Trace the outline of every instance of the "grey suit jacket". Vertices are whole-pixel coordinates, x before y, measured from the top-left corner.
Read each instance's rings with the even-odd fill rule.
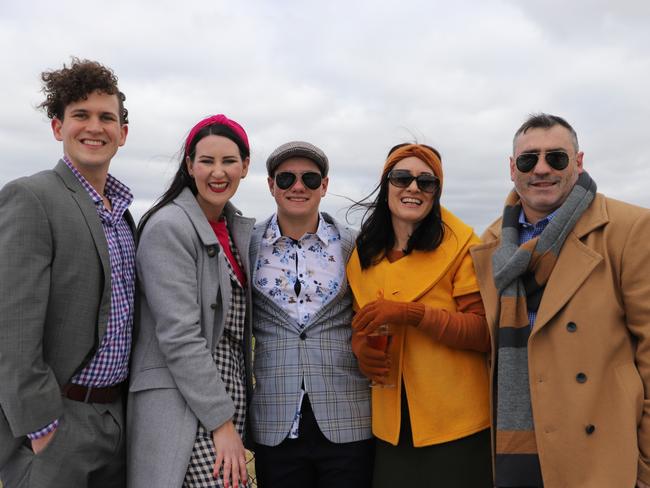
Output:
[[[60,388],[91,359],[105,332],[110,310],[110,260],[105,235],[93,201],[62,160],[53,169],[10,182],[0,192],[0,469],[27,433],[35,432],[63,414]],[[127,212],[126,217],[133,228],[133,221]]]
[[[222,335],[232,292],[225,254],[221,252],[214,232],[191,191],[186,188],[173,202],[156,212],[146,224],[140,236],[136,258],[139,282],[139,320],[133,352],[127,419],[127,442],[128,482],[130,487],[180,487],[188,465],[199,421],[208,430],[213,430],[234,416],[234,406],[211,355],[211,351]],[[238,250],[248,279],[248,250],[254,219],[242,217],[232,204],[227,204],[224,211],[234,243]],[[247,286],[247,319],[245,333],[246,370],[250,373],[251,355],[250,286]],[[248,373],[249,394],[252,388]]]
[[[303,378],[315,417],[322,432],[331,442],[342,443],[371,438],[370,390],[368,380],[360,373],[356,359],[351,349],[352,296],[346,279],[337,296],[316,313],[304,329],[269,297],[253,286],[253,322],[255,341],[254,373],[256,382],[250,409],[253,435],[256,442],[269,446],[278,445],[288,434],[293,420]],[[336,226],[340,233],[343,257],[347,262],[354,247],[355,232],[338,222],[324,212],[323,218]],[[261,241],[269,220],[255,226],[251,243],[251,266],[255,269]]]

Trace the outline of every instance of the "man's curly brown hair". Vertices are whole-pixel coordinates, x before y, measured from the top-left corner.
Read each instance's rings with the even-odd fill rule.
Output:
[[[63,121],[65,109],[69,104],[82,100],[86,100],[90,94],[96,91],[110,95],[117,95],[119,103],[120,119],[121,124],[128,124],[128,110],[124,107],[125,95],[118,89],[116,76],[112,70],[95,61],[83,60],[73,57],[69,67],[64,64],[62,69],[58,70],[48,71],[41,73],[41,79],[43,83],[42,91],[46,94],[46,99],[38,107],[46,111],[47,115],[50,119],[57,118]]]

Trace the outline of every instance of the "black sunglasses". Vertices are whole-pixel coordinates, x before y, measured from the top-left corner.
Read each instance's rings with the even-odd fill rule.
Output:
[[[545,153],[545,162],[551,167],[556,170],[563,170],[569,165],[569,155],[563,151],[551,151]],[[540,153],[534,152],[529,153],[523,153],[516,158],[516,163],[517,169],[521,172],[526,173],[532,170],[538,162]]]
[[[406,188],[411,185],[412,181],[415,180],[419,190],[426,193],[434,193],[438,185],[439,180],[434,174],[421,174],[417,176],[412,175],[410,171],[406,170],[393,170],[388,173],[387,180],[396,187],[401,188]]]
[[[278,187],[283,190],[286,190],[292,187],[296,182],[298,175],[291,172],[280,172],[275,175],[275,182]],[[308,189],[315,190],[321,186],[322,180],[321,174],[317,172],[305,172],[300,175],[302,182]]]

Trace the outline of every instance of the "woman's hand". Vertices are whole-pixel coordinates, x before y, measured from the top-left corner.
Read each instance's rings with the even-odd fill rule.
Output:
[[[368,344],[365,336],[353,332],[352,341],[352,350],[357,359],[360,371],[369,379],[379,382],[388,375],[390,367],[388,355],[385,351],[373,348]]]
[[[419,322],[423,317],[425,308],[423,304],[414,302],[400,302],[385,300],[383,297],[368,303],[357,312],[352,322],[352,326],[354,331],[363,335],[367,335],[371,333],[381,325],[387,323],[399,325],[403,324],[408,325],[417,326]]]
[[[239,488],[240,481],[245,487],[247,483],[247,476],[245,450],[242,441],[231,420],[229,420],[223,424],[212,432],[212,437],[214,445],[216,456],[213,472],[214,477],[218,478],[220,470],[223,465],[223,474],[224,486],[227,488]],[[229,484],[232,478],[232,485]]]

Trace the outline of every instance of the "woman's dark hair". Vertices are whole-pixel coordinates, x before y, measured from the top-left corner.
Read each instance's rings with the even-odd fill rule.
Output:
[[[149,210],[143,215],[138,225],[138,234],[140,234],[149,218],[160,209],[172,201],[188,186],[195,196],[197,193],[197,188],[194,180],[189,174],[185,158],[186,153],[193,162],[196,154],[196,146],[200,140],[209,135],[216,135],[226,137],[232,141],[237,145],[242,161],[250,156],[249,148],[234,131],[228,127],[220,124],[214,124],[202,128],[190,142],[189,146],[186,148],[184,143],[179,153],[180,164],[178,169],[171,182],[170,186]]]
[[[369,195],[353,205],[349,210],[361,208],[365,209],[359,234],[356,240],[357,249],[362,269],[366,269],[380,261],[393,247],[395,243],[395,238],[388,201],[388,180],[387,173],[382,175],[381,181]],[[444,234],[444,223],[442,222],[440,202],[441,188],[438,187],[433,196],[433,206],[431,210],[419,224],[407,242],[407,248],[403,250],[408,255],[414,250],[430,251],[435,249],[441,244]],[[393,152],[410,143],[403,143],[395,146],[388,151],[388,158]],[[432,151],[440,157],[439,151],[427,145],[423,145]],[[370,201],[376,192],[376,197]]]

